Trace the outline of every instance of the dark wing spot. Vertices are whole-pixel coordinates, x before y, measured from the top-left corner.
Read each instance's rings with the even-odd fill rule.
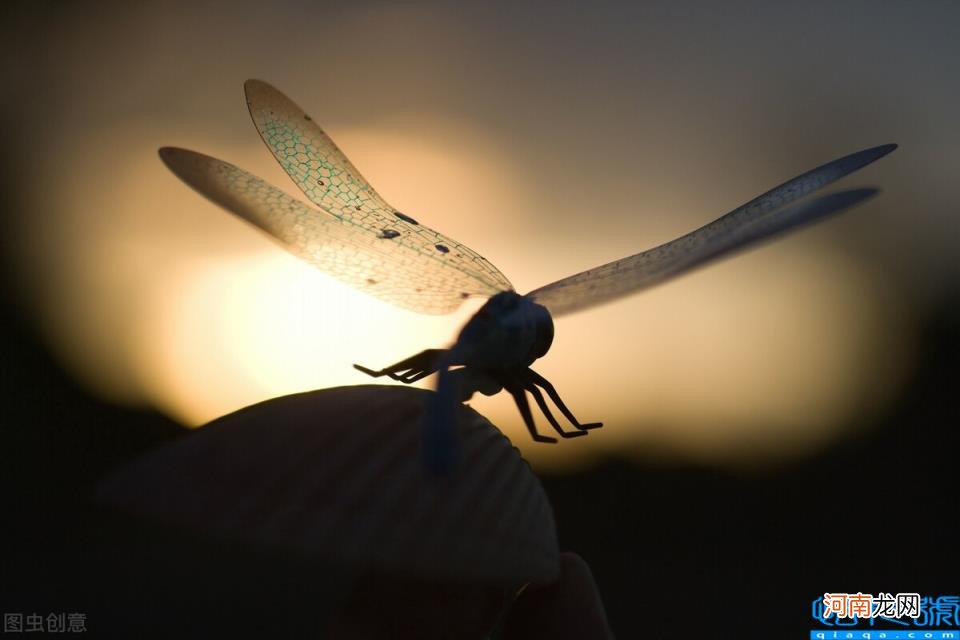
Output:
[[[397,237],[401,234],[397,231],[392,229],[385,228],[383,229],[379,238],[384,239],[392,239]]]
[[[309,115],[305,114],[304,115],[304,119],[308,121],[312,121],[311,117]]]
[[[462,292],[460,295],[461,298],[464,299],[468,298],[470,294],[466,293],[467,292]]]
[[[361,209],[361,205],[356,205],[355,208],[358,211],[362,210]]]
[[[367,278],[366,280],[367,284],[373,285],[377,284],[377,281],[375,279],[371,278]]]
[[[442,253],[445,254],[449,252],[449,248],[442,244],[436,244],[435,246],[436,250],[437,250]]]
[[[398,211],[393,211],[394,215],[398,218],[404,221],[414,225],[419,225],[418,221],[411,217],[403,213]]]
[[[318,179],[317,182],[318,185],[323,186],[324,186],[325,183],[324,182],[322,179]]]

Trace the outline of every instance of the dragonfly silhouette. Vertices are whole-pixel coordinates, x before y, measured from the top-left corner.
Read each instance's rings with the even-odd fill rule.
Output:
[[[824,164],[774,188],[699,229],[652,249],[564,278],[523,295],[516,293],[508,279],[481,255],[392,207],[380,196],[311,117],[271,85],[252,79],[243,85],[251,117],[265,144],[296,184],[318,208],[310,207],[266,182],[226,162],[185,149],[166,147],[159,149],[162,160],[181,179],[206,197],[273,236],[289,251],[347,284],[400,307],[423,313],[440,314],[452,312],[469,296],[490,298],[466,324],[451,348],[427,350],[377,371],[355,364],[357,369],[373,377],[384,376],[409,384],[439,371],[436,391],[424,418],[424,457],[427,467],[440,473],[451,470],[457,459],[456,406],[478,391],[489,396],[504,389],[511,394],[534,441],[553,443],[557,439],[538,433],[527,398],[529,392],[559,437],[581,437],[602,423],[581,423],[565,405],[553,386],[529,366],[548,351],[554,336],[552,317],[592,307],[656,284],[762,240],[851,207],[877,194],[876,188],[860,188],[798,200],[894,151],[896,144],[873,147]],[[549,409],[544,391],[573,428],[565,430]]]

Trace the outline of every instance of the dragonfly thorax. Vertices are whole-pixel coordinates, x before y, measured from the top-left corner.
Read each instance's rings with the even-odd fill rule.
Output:
[[[524,368],[547,353],[552,343],[554,332],[552,318],[546,308],[513,291],[504,291],[490,298],[466,324],[459,335],[456,348],[462,355],[464,365],[478,370],[492,372]]]

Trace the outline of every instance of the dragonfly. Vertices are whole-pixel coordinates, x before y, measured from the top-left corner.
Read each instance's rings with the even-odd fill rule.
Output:
[[[177,177],[213,202],[267,233],[288,251],[348,285],[401,308],[428,314],[448,314],[472,297],[489,298],[463,327],[452,346],[445,349],[428,349],[379,370],[354,364],[360,372],[409,384],[438,373],[435,391],[424,412],[422,446],[425,468],[442,475],[456,467],[459,453],[456,426],[457,407],[478,392],[490,396],[504,390],[511,395],[534,442],[557,443],[557,438],[539,433],[527,397],[529,393],[559,438],[583,437],[603,423],[578,421],[550,382],[530,367],[548,352],[554,337],[553,318],[607,303],[660,283],[752,245],[858,205],[879,193],[877,188],[859,188],[813,196],[816,191],[894,151],[896,144],[879,145],[836,159],[780,184],[710,223],[669,242],[559,280],[520,296],[506,277],[480,254],[388,204],[309,115],[273,86],[260,80],[248,80],[243,87],[252,121],[269,150],[313,207],[234,165],[184,148],[164,147],[158,151],[162,160]],[[549,398],[570,425],[564,429],[545,399]]]

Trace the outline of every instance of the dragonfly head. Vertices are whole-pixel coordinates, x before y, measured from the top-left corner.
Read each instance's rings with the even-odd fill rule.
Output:
[[[497,294],[488,300],[463,328],[457,342],[457,348],[462,352],[464,364],[481,370],[492,371],[529,366],[532,362],[546,353],[551,345],[554,334],[552,319],[546,308],[513,291],[506,291]]]

